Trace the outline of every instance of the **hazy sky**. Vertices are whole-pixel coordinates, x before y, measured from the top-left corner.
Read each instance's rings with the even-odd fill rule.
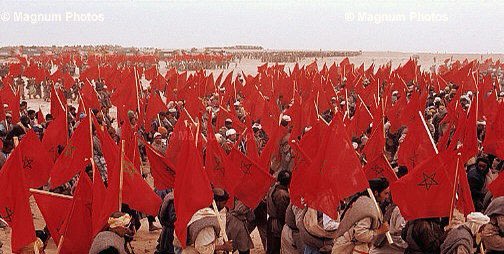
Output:
[[[0,46],[13,45],[64,45],[87,44],[116,44],[126,46],[150,46],[164,48],[184,48],[241,44],[260,45],[268,49],[339,49],[373,51],[446,52],[504,53],[504,1],[427,1],[423,2],[405,1],[212,1],[110,1],[106,2],[90,1],[8,1],[2,0],[0,4]]]

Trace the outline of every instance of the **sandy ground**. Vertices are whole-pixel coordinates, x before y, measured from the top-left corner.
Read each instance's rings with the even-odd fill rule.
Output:
[[[364,52],[362,55],[350,58],[350,61],[357,66],[364,62],[366,68],[374,62],[376,66],[392,61],[393,67],[397,67],[400,63],[405,63],[410,57],[414,55],[418,56],[419,62],[424,70],[429,68],[435,64],[434,57],[436,57],[436,61],[439,65],[445,59],[453,56],[453,60],[476,59],[484,59],[491,57],[495,60],[500,59],[504,62],[504,54],[495,55],[467,54],[445,54],[423,53],[414,54],[412,53],[388,52]],[[142,226],[136,235],[132,245],[136,253],[154,253],[160,231],[150,232],[149,233],[147,219],[142,219]],[[253,74],[257,73],[257,66],[263,64],[257,60],[245,59],[238,63],[232,63],[229,69],[224,72],[227,73],[233,69],[235,74],[242,71],[248,74]],[[0,239],[4,245],[0,251],[0,253],[11,253],[10,246],[10,228],[0,229]],[[31,204],[35,226],[36,230],[44,227],[45,223],[37,206],[32,197]],[[45,114],[50,112],[50,104],[39,99],[34,100],[28,100],[29,108],[36,110],[40,107]],[[264,253],[258,233],[256,229],[252,234],[253,241],[255,246],[251,253],[255,254]],[[338,64],[344,57],[317,59],[317,60],[320,69],[325,62],[329,65],[336,61]],[[56,253],[56,247],[54,243],[51,239],[46,250],[48,254]],[[315,59],[305,59],[299,62],[301,65],[311,63]],[[293,68],[295,63],[287,63],[286,68]],[[209,70],[217,75],[223,70]],[[161,71],[163,74],[166,70],[163,65]],[[115,115],[115,110],[111,110],[112,117]],[[149,83],[143,80],[144,85]]]

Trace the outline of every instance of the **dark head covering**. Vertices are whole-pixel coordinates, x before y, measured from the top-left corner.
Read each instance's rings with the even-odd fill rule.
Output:
[[[371,189],[373,192],[376,191],[379,193],[380,193],[389,187],[389,183],[387,179],[385,178],[377,178],[369,180],[369,184]]]
[[[217,202],[227,201],[229,199],[229,195],[224,189],[218,188],[214,188],[213,191],[214,196],[214,200]]]

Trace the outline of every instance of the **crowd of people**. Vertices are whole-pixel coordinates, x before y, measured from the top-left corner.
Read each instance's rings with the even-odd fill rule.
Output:
[[[478,151],[465,161],[462,174],[466,174],[474,210],[466,214],[456,208],[453,216],[405,219],[390,190],[391,180],[384,177],[368,178],[369,188],[342,199],[338,207],[332,207],[336,216],[298,201],[293,196],[291,184],[299,164],[300,152],[292,142],[302,140],[316,128],[315,124],[303,126],[301,132],[296,131],[298,118],[292,113],[298,97],[286,100],[275,95],[260,95],[268,102],[267,107],[274,107],[279,112],[277,124],[281,134],[278,138],[266,121],[253,119],[250,106],[252,95],[235,88],[233,99],[226,101],[231,86],[217,84],[215,91],[198,98],[202,108],[198,115],[190,114],[192,103],[188,98],[172,99],[169,94],[153,90],[140,90],[141,94],[149,104],[157,97],[166,97],[165,109],[156,113],[155,119],[146,119],[142,109],[128,109],[125,118],[112,115],[111,91],[107,89],[106,81],[97,79],[93,84],[101,106],[87,111],[68,105],[67,99],[76,101],[84,83],[75,82],[64,100],[69,138],[73,135],[80,124],[87,119],[90,111],[97,121],[93,125],[93,161],[106,187],[109,182],[110,166],[104,153],[104,144],[95,130],[102,129],[119,145],[130,128],[138,139],[135,150],[139,152],[142,168],[152,165],[147,150],[151,147],[159,154],[168,157],[178,143],[180,126],[193,124],[201,129],[195,133],[208,143],[201,149],[204,161],[213,154],[207,153],[210,140],[215,139],[225,154],[231,154],[236,149],[250,157],[252,149],[257,149],[257,157],[270,149],[277,152],[267,160],[267,171],[274,180],[256,207],[249,207],[229,190],[222,186],[212,185],[214,206],[201,207],[191,216],[186,228],[188,239],[180,239],[176,233],[177,207],[174,188],[153,189],[162,201],[157,216],[147,215],[123,203],[121,210],[111,214],[102,230],[95,235],[89,248],[89,253],[135,253],[131,246],[142,217],[147,216],[150,232],[160,232],[155,253],[200,253],[204,254],[234,252],[246,254],[261,246],[265,253],[303,254],[348,253],[476,253],[485,249],[486,253],[504,253],[504,197],[494,196],[488,187],[501,173],[504,167],[503,158],[487,153],[481,148],[485,138],[487,125],[485,119],[478,119],[477,126]],[[4,164],[20,140],[32,130],[42,139],[54,120],[52,114],[41,116],[42,112],[31,109],[24,96],[51,99],[50,89],[63,90],[61,83],[45,80],[37,85],[29,79],[26,85],[20,77],[13,82],[12,89],[22,94],[19,110],[19,122],[13,122],[12,107],[4,107],[5,117],[0,123],[0,138],[3,142],[0,164]],[[465,113],[477,102],[479,96],[471,91],[462,91],[460,84],[450,83],[438,90],[431,87],[426,91],[422,106],[426,129],[436,145],[441,143],[446,134],[454,131],[446,121],[450,102],[455,101]],[[327,107],[316,111],[317,124],[332,123],[342,116],[349,121],[357,118],[359,113],[369,111],[370,107],[365,105],[360,93],[348,90],[350,86],[345,78],[332,84]],[[405,124],[394,123],[391,117],[384,117],[382,121],[385,138],[383,154],[399,180],[415,169],[400,163],[398,150],[411,129]],[[404,90],[386,89],[386,83],[378,84],[378,94],[382,94],[383,104],[394,108],[401,100],[410,100],[418,87],[417,80],[404,83]],[[369,160],[363,151],[377,128],[368,122],[363,132],[350,136],[350,143],[364,165]],[[281,54],[245,55],[240,57],[259,57],[267,62],[296,62],[302,57],[314,57],[310,54],[286,52]],[[43,253],[51,236],[50,228],[46,227],[36,231],[37,240],[19,253]],[[48,182],[41,190],[70,196],[75,195],[80,177],[88,177],[79,174],[63,185],[52,188]],[[498,82],[491,92],[485,92],[486,99],[495,98],[496,103],[504,104],[504,93]],[[182,70],[207,68],[207,66],[195,62],[183,64]],[[248,77],[238,76],[234,85],[243,87],[252,80]],[[250,234],[257,229],[262,246],[255,245]],[[355,83],[363,89],[372,84],[371,80],[365,78]],[[90,163],[85,170],[93,181],[93,170]],[[146,179],[153,177],[148,169],[141,175]],[[340,55],[334,54],[316,54],[317,57]],[[60,146],[57,151],[60,155],[66,147]],[[155,226],[156,216],[162,228]],[[273,139],[273,148],[267,148]]]

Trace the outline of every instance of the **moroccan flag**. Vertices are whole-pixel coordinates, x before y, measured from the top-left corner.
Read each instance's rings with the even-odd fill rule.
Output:
[[[58,146],[62,146],[65,147],[68,141],[68,134],[67,119],[65,115],[57,118],[50,122],[44,134],[42,142],[45,148],[49,153],[54,162],[59,157],[58,150]]]
[[[25,180],[28,187],[33,188],[37,188],[42,186],[47,183],[49,178],[49,174],[54,164],[49,153],[45,150],[43,145],[34,131],[30,129],[29,131],[23,138],[16,149],[20,150],[22,154],[22,163],[23,171],[25,175]]]
[[[319,147],[319,151],[309,167],[308,171],[310,175],[305,187],[305,199],[309,206],[317,210],[324,212],[332,218],[337,218],[336,209],[340,201],[349,196],[366,189],[369,185],[366,177],[363,171],[359,160],[347,135],[340,118],[334,118],[322,139],[323,144]]]
[[[494,197],[504,196],[504,173],[500,173],[496,179],[489,184],[488,188],[492,194],[493,198]]]
[[[92,227],[93,237],[101,230],[106,223],[106,219],[108,219],[108,214],[104,214],[102,217],[102,212],[106,209],[102,209],[107,206],[104,204],[107,193],[107,190],[102,179],[100,174],[96,168],[95,164],[92,163],[93,176],[92,197],[92,219],[93,217]],[[109,210],[104,211],[108,212]],[[111,214],[112,212],[108,213]]]
[[[80,123],[62,153],[58,158],[51,172],[51,178],[50,182],[51,188],[57,187],[68,181],[87,165],[90,163],[90,158],[92,158],[91,147],[90,119],[90,117],[85,117]]]
[[[410,170],[414,169],[418,165],[422,162],[428,159],[433,157],[436,153],[432,144],[431,139],[430,133],[428,133],[423,124],[422,120],[420,116],[421,112],[417,113],[416,118],[408,128],[408,132],[404,141],[399,147],[398,156],[398,161],[400,165],[405,165]]]
[[[66,116],[66,100],[60,89],[56,90],[54,86],[51,86],[50,107],[51,105],[50,110],[51,114],[55,120],[59,116]]]
[[[504,103],[500,103],[497,108],[494,109],[497,111],[494,117],[487,120],[486,132],[483,144],[484,150],[487,153],[496,155],[497,157],[504,158],[504,121],[502,121],[504,114]]]
[[[457,160],[452,156],[447,156],[440,154],[424,161],[402,178],[391,184],[391,191],[394,198],[394,202],[399,206],[401,213],[407,221],[419,218],[444,217],[449,216],[453,189],[453,180],[447,174],[446,166],[448,161]]]
[[[12,229],[11,239],[12,253],[18,253],[25,246],[35,241],[36,240],[32,214],[29,202],[29,195],[24,178],[22,166],[22,153],[19,149],[15,149],[9,157],[0,171],[0,185],[2,189],[0,192],[0,217],[7,222]]]
[[[208,176],[211,183],[216,187],[227,189],[224,178],[225,176],[225,166],[227,158],[227,155],[216,139],[213,130],[212,125],[209,121],[207,124],[207,142],[205,156],[205,170]]]
[[[84,102],[84,104],[87,108],[94,109],[101,109],[101,104],[98,98],[98,96],[94,88],[90,85],[89,80],[88,82],[84,82],[84,84],[81,90],[81,96]]]
[[[56,244],[58,245],[61,235],[60,233],[62,229],[63,224],[68,213],[71,210],[73,197],[71,196],[63,195],[55,193],[41,191],[35,190],[37,191],[32,191],[32,194],[42,215],[52,237]]]
[[[296,140],[291,140],[290,145],[294,152],[294,165],[292,173],[292,177],[290,185],[290,194],[291,202],[297,206],[301,207],[302,204],[301,199],[304,192],[305,182],[310,175],[307,170],[309,166],[312,162],[310,158],[303,149],[299,145]]]
[[[185,138],[182,143],[182,150],[179,154],[179,159],[177,159],[177,175],[175,179],[175,186],[174,199],[175,211],[177,215],[177,219],[175,223],[175,232],[183,247],[185,248],[187,236],[187,225],[194,213],[203,208],[211,206],[213,195],[208,178],[204,171],[201,157],[201,153],[197,150],[194,139],[190,137],[191,133],[188,131]]]
[[[157,151],[150,145],[144,142],[146,150],[146,152],[150,167],[150,171],[154,179],[154,185],[156,189],[161,190],[173,187],[175,179],[175,166],[161,154]]]
[[[226,168],[226,181],[228,182],[227,186],[232,186],[229,192],[233,194],[249,208],[254,209],[265,196],[267,192],[275,180],[267,171],[235,148],[233,147],[229,155],[228,165]]]
[[[61,253],[73,253],[76,249],[85,253],[88,252],[92,242],[92,210],[91,212],[92,204],[92,185],[91,180],[87,174],[82,170],[79,178],[73,199],[73,202],[71,208],[68,212],[64,223],[60,232],[64,237],[62,246]]]
[[[142,177],[138,169],[136,169],[133,163],[125,156],[124,151],[113,144],[111,144],[111,139],[100,140],[109,143],[103,146],[108,150],[105,154],[105,159],[111,166],[108,170],[108,183],[109,183],[107,191],[109,196],[105,202],[108,206],[111,202],[114,206],[119,204],[117,198],[122,194],[122,203],[128,204],[133,209],[151,215],[156,216],[159,210],[161,203],[161,199],[156,195],[152,189]],[[120,195],[120,179],[121,171],[123,175],[122,192]]]
[[[127,204],[132,208],[138,211],[140,211],[149,215],[156,216],[158,213],[162,202],[159,196],[156,195],[153,190],[148,184],[142,177],[131,161],[125,156],[122,162],[123,166],[123,203]]]
[[[391,167],[389,163],[383,154],[382,155],[377,157],[373,160],[369,161],[363,168],[368,180],[370,180],[376,178],[386,178],[389,182],[390,183],[394,182],[398,179],[395,173]]]
[[[39,106],[39,110],[37,114],[37,120],[38,124],[42,124],[43,123],[46,121],[45,118],[45,117],[40,107]]]
[[[14,123],[18,123],[20,118],[20,97],[19,93],[15,94],[12,90],[9,85],[5,85],[3,89],[0,90],[0,95],[2,99],[2,102],[7,104],[8,106],[8,110],[11,111],[12,115],[12,122]]]
[[[166,105],[162,100],[160,96],[157,92],[154,92],[149,100],[147,104],[145,123],[145,126],[146,130],[150,130],[151,123],[153,120],[157,120],[158,114],[161,112],[167,112],[168,110],[167,106]]]
[[[141,161],[139,153],[138,142],[138,138],[134,128],[131,126],[129,122],[126,122],[122,124],[121,129],[121,140],[125,140],[125,153],[127,158],[131,160],[134,164],[136,169],[140,172]]]

